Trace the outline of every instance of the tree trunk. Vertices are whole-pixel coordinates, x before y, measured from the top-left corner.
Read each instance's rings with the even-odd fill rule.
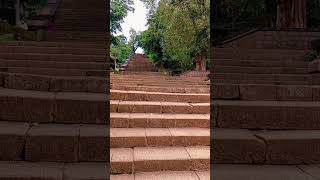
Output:
[[[304,29],[307,27],[307,16],[306,11],[307,1],[305,0],[277,0],[277,18],[276,27],[279,29],[287,29],[292,28],[297,29],[295,28]]]

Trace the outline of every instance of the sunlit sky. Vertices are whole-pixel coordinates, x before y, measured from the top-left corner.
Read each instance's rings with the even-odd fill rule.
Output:
[[[144,5],[140,0],[134,0],[134,6],[133,6],[135,10],[133,13],[131,12],[128,13],[128,16],[123,20],[125,21],[121,24],[122,30],[122,32],[119,32],[118,35],[121,34],[125,35],[129,41],[130,35],[130,28],[132,28],[137,31],[137,32],[146,30],[147,29],[146,22],[147,24],[147,19],[146,14],[147,16],[148,11]],[[136,52],[137,53],[143,53],[143,50],[140,48],[138,48]]]

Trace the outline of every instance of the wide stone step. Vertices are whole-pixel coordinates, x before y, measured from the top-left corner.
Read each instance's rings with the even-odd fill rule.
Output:
[[[286,68],[306,68],[307,66],[307,62],[293,61],[284,60],[278,61],[271,61],[253,60],[242,60],[224,59],[213,59],[212,61],[213,67],[216,66],[235,66],[248,67],[246,66],[253,67],[265,67],[263,68],[272,67],[276,67],[281,68],[279,67]]]
[[[94,43],[76,42],[78,43],[70,42],[58,42],[36,41],[2,41],[1,43],[0,41],[0,46],[15,46],[22,47],[26,46],[39,47],[54,47],[73,48],[85,48],[92,49],[90,48],[99,49],[103,49],[105,48],[105,44],[101,43]]]
[[[101,93],[91,93],[69,92],[58,92],[60,93],[36,91],[19,90],[0,88],[0,112],[0,119],[11,121],[40,122],[45,122],[49,123],[53,122],[58,123],[74,123],[103,124],[108,122],[109,113],[106,111],[109,107],[107,94]]]
[[[135,91],[131,91],[115,90],[111,89],[110,92],[110,100],[134,101],[158,101],[165,102],[169,101],[174,102],[194,102],[192,103],[209,102],[210,100],[210,94],[199,94],[179,93],[169,93],[155,92]]]
[[[110,180],[146,180],[150,179],[155,180],[210,180],[210,172],[208,171],[159,171],[157,172],[138,172],[134,174],[133,174],[111,175]]]
[[[206,86],[205,87],[193,88],[189,86],[187,87],[172,87],[154,86],[141,86],[133,85],[127,86],[129,85],[124,85],[110,84],[111,89],[121,90],[130,91],[140,91],[155,92],[174,93],[199,93],[201,94],[206,93],[210,93],[210,87]]]
[[[217,127],[224,128],[234,128],[257,129],[313,129],[317,130],[320,129],[319,116],[320,109],[320,105],[319,101],[315,102],[299,101],[295,102],[291,101],[260,101],[218,100],[212,100],[212,113],[216,115],[212,121],[214,122],[216,119]]]
[[[0,53],[0,58],[2,59],[15,60],[24,60],[43,61],[52,61],[71,62],[106,62],[106,57],[102,55],[83,55],[63,54],[50,54],[32,53]]]
[[[133,172],[142,172],[165,171],[178,171],[201,170],[209,170],[210,166],[210,146],[189,146],[187,147],[146,147],[124,148],[110,148],[111,173],[125,173],[129,174]]]
[[[284,165],[271,165],[273,166],[267,165],[263,166],[259,165],[237,165],[227,164],[223,165],[217,164],[213,164],[211,167],[211,177],[215,180],[230,180],[249,179],[254,179],[259,177],[259,180],[282,180],[286,179],[295,180],[316,180],[320,178],[319,172],[320,170],[320,165],[301,165],[297,166],[293,165],[288,166]]]
[[[281,165],[294,164],[320,164],[319,152],[318,150],[320,146],[320,130],[299,130],[261,131],[254,131],[235,129],[212,129],[211,142],[213,149],[213,162],[219,164],[265,164],[269,165],[272,164],[276,165],[283,164]]]
[[[105,49],[102,47],[98,49],[96,48],[82,48],[54,47],[45,47],[27,46],[1,46],[0,51],[0,53],[31,53],[50,54],[65,54],[84,55],[106,55],[106,49]]]
[[[110,100],[110,112],[127,113],[172,113],[193,114],[206,114],[210,112],[210,103],[193,103],[171,102],[166,102],[144,101],[128,101]]]
[[[227,73],[214,73],[212,74],[212,78],[215,80],[255,80],[275,82],[288,81],[308,81],[310,80],[312,76],[305,74],[258,74],[238,73],[229,73],[225,72]]]
[[[210,128],[210,114],[163,114],[141,113],[110,113],[110,127],[115,128],[185,128],[189,127],[206,128]]]
[[[274,101],[320,101],[320,86],[296,85],[283,85],[261,84],[213,84],[211,88],[211,99],[237,99],[255,101],[255,100]]]
[[[71,180],[69,179],[76,180],[90,179],[99,180],[109,180],[108,173],[108,167],[105,162],[101,163],[94,163],[96,162],[88,163],[63,163],[41,162],[37,162],[15,161],[0,161],[0,179],[30,179],[53,180]]]
[[[74,69],[101,70],[105,70],[105,71],[109,70],[109,67],[107,63],[99,62],[70,62],[50,61],[42,61],[22,60],[10,60],[0,59],[1,67],[10,67],[14,68],[16,67],[21,68],[25,67],[34,68],[45,68],[64,69]]]
[[[57,68],[46,68],[28,67],[4,67],[3,69],[2,67],[2,72],[14,73],[27,74],[43,75],[52,76],[90,76],[103,77],[107,77],[108,72],[106,71],[108,70],[85,69],[73,69],[63,68],[65,69]]]
[[[78,92],[101,93],[106,93],[108,89],[109,84],[107,78],[92,77],[70,76],[63,76],[59,77],[55,76],[46,76],[26,74],[8,73],[0,73],[0,79],[1,81],[0,86],[8,89],[31,90],[39,91],[62,92]]]
[[[150,147],[171,146],[195,146],[199,145],[204,146],[210,146],[210,129],[206,128],[110,128],[110,148],[121,148],[144,147]]]
[[[229,66],[222,66],[214,65],[214,66],[212,69],[214,73],[237,73],[256,74],[306,74],[308,73],[308,69],[306,68],[295,68],[277,67],[267,67],[269,68],[263,67],[253,67]]]
[[[108,126],[104,125],[92,125],[84,124],[78,125],[56,124],[30,124],[22,122],[8,122],[0,121],[1,136],[6,138],[1,140],[1,144],[9,148],[0,149],[0,160],[5,161],[11,161],[24,160],[32,162],[106,162],[108,158],[107,150],[109,145],[108,136]]]

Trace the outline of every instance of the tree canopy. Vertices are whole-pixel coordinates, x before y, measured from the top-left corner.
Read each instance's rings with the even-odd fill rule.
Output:
[[[209,19],[210,11],[210,0],[160,0],[159,4],[152,14],[149,14],[148,25],[148,29],[142,33],[139,42],[139,44],[156,64],[161,67],[168,69],[177,69],[186,70],[194,68],[194,61],[197,56],[201,56],[208,59],[209,42],[210,38],[210,23]],[[150,1],[144,0],[144,2],[150,4]],[[152,4],[155,1],[151,1]]]

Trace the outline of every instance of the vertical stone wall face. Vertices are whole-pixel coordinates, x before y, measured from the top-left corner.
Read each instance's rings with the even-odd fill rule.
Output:
[[[315,39],[320,38],[320,32],[304,32],[284,31],[257,31],[257,32],[231,42],[224,45],[224,47],[231,47],[254,48],[278,48],[299,49],[309,49],[310,47],[310,41]]]

